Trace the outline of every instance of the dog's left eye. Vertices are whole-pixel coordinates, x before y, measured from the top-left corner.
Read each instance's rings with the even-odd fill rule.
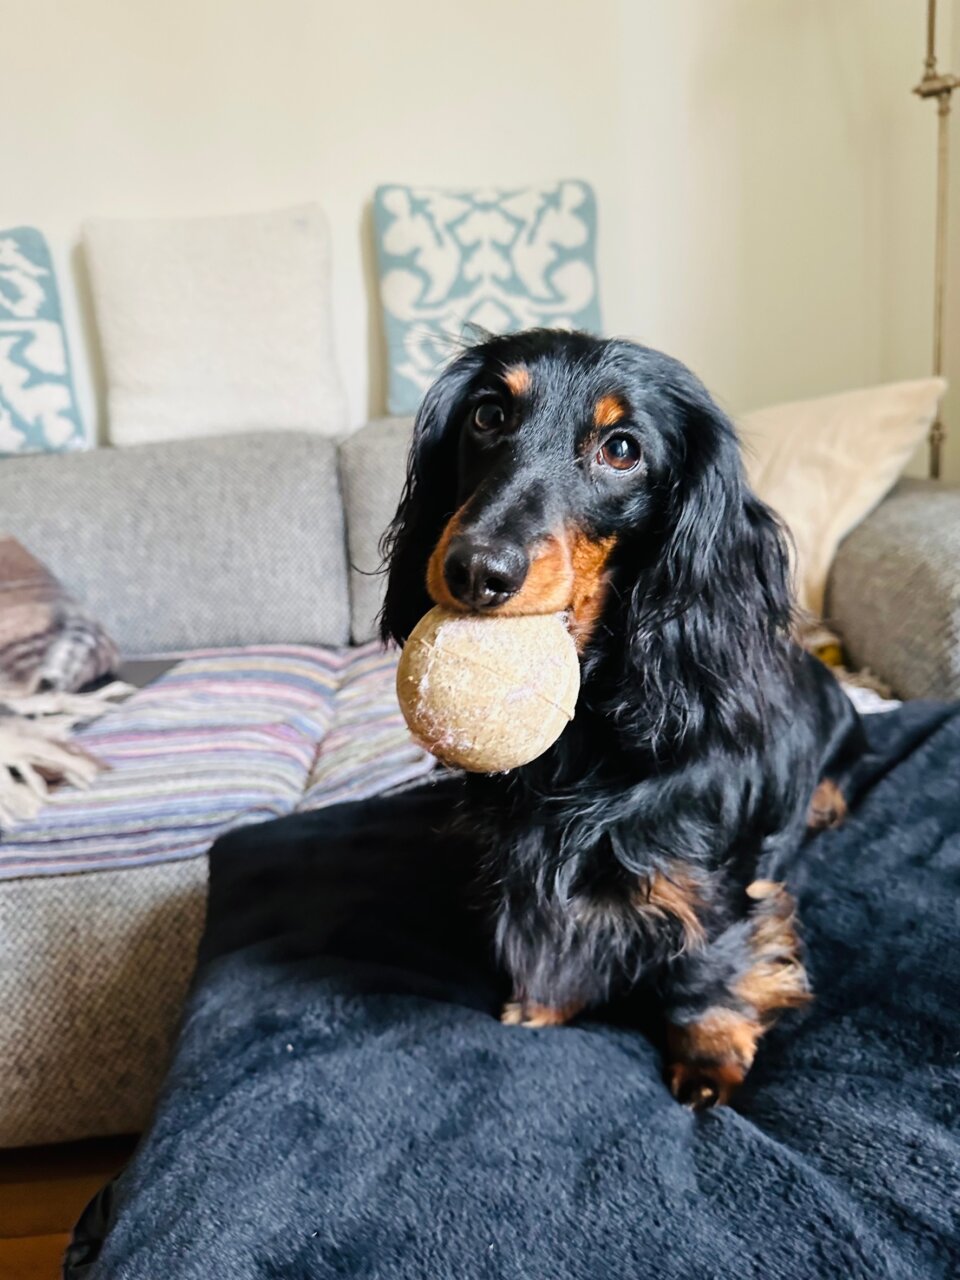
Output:
[[[504,411],[498,403],[491,401],[481,402],[475,409],[473,417],[474,426],[481,431],[491,431],[500,429],[504,426],[505,420]]]
[[[602,465],[607,466],[619,471],[626,471],[631,470],[640,462],[641,453],[640,446],[633,437],[622,433],[618,433],[607,437],[596,456],[598,462]]]

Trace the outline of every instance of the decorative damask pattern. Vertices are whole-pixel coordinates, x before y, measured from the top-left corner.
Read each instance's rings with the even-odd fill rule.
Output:
[[[39,452],[59,452],[81,448],[86,440],[76,407],[56,282],[47,244],[42,234],[32,227],[0,231],[0,456]]]
[[[582,181],[566,180],[551,186],[504,190],[447,191],[390,184],[377,188],[374,204],[380,271],[380,289],[389,359],[389,408],[392,413],[413,413],[427,387],[473,325],[497,333],[537,326],[599,330],[601,325],[595,266],[596,208],[592,188]]]

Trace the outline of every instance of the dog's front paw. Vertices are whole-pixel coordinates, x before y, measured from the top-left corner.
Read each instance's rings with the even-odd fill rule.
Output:
[[[522,1001],[508,1001],[503,1007],[500,1016],[500,1020],[503,1025],[512,1026],[516,1026],[523,1025],[524,1018]]]
[[[735,1090],[743,1082],[744,1072],[733,1064],[708,1064],[679,1062],[669,1065],[667,1072],[667,1081],[674,1098],[684,1106],[696,1111],[706,1110],[718,1105],[728,1104]]]
[[[705,1011],[697,1021],[681,1024],[669,1024],[667,1028],[667,1061],[666,1080],[673,1095],[682,1104],[695,1110],[702,1110],[729,1103],[734,1092],[743,1082],[755,1056],[757,1041],[762,1031],[759,1023],[734,1010],[716,1007]]]
[[[501,1012],[500,1021],[505,1025],[526,1027],[532,1029],[563,1025],[573,1019],[584,1007],[582,1003],[574,1003],[561,1006],[551,1006],[532,1001],[520,1001],[514,1000],[505,1004]]]

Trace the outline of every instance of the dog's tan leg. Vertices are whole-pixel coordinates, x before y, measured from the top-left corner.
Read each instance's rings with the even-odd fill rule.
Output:
[[[676,1099],[698,1110],[728,1102],[752,1065],[760,1037],[772,1026],[781,1011],[805,1004],[811,997],[808,979],[800,958],[800,941],[796,931],[793,899],[781,883],[756,880],[746,891],[755,904],[749,915],[750,929],[744,949],[742,968],[726,980],[725,1003],[714,1001],[692,1016],[669,1020],[667,1032],[667,1081]],[[709,950],[704,958],[706,986],[710,985]]]
[[[829,778],[824,778],[817,786],[811,798],[807,815],[807,828],[814,830],[818,830],[836,827],[842,823],[847,811],[846,800],[838,785]]]

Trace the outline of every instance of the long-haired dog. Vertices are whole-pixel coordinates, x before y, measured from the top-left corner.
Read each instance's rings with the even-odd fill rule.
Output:
[[[860,721],[831,673],[792,642],[788,557],[778,521],[746,485],[735,430],[698,380],[678,361],[625,341],[603,341],[578,333],[535,331],[487,340],[459,355],[428,392],[417,417],[405,491],[384,543],[389,570],[381,633],[401,643],[432,602],[487,614],[564,612],[581,657],[582,685],[576,716],[553,747],[535,762],[505,774],[470,779],[469,827],[479,834],[498,954],[514,983],[503,1021],[534,1027],[563,1024],[585,1009],[641,986],[655,992],[666,1016],[667,1080],[676,1098],[696,1108],[726,1101],[750,1068],[760,1038],[779,1013],[810,999],[792,899],[781,880],[809,825],[826,825],[843,815],[842,782],[861,745]]]

